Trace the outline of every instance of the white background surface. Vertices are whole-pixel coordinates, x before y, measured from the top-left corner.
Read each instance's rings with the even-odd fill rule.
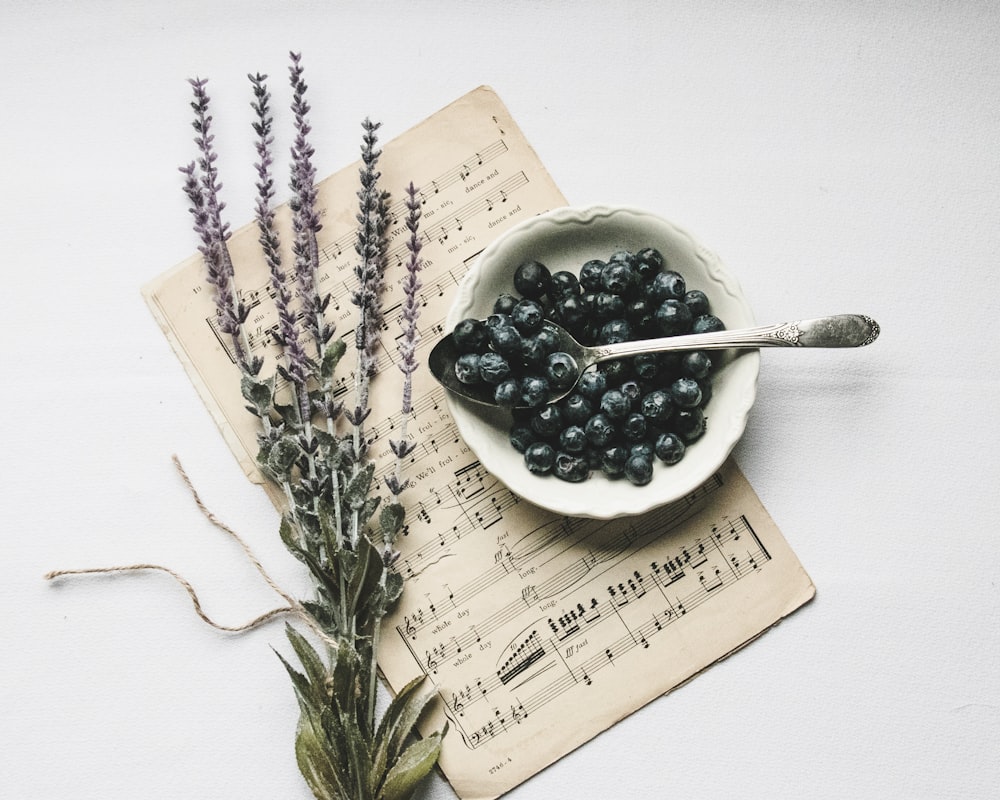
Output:
[[[164,575],[45,583],[48,569],[151,561],[172,566],[196,584],[210,613],[229,623],[243,622],[275,603],[232,543],[201,520],[169,460],[177,452],[213,509],[247,537],[275,575],[292,590],[305,590],[305,578],[277,540],[274,510],[243,478],[139,295],[139,286],[195,250],[176,166],[191,159],[187,76],[209,76],[231,221],[241,225],[251,214],[247,71],[283,76],[289,48],[304,52],[321,176],[356,159],[362,118],[381,119],[388,140],[481,83],[495,87],[571,203],[624,203],[649,208],[687,227],[737,272],[760,322],[846,311],[869,313],[884,327],[878,344],[861,352],[764,353],[757,405],[736,458],[819,588],[816,600],[745,650],[659,700],[509,794],[511,798],[786,797],[986,798],[1000,785],[1000,632],[997,529],[1000,266],[1000,5],[983,2],[381,2],[3,2],[0,6],[0,100],[4,167],[0,179],[0,312],[3,346],[0,722],[0,796],[7,798],[306,799],[291,751],[297,712],[290,685],[271,649],[285,647],[280,623],[239,637],[220,634],[197,620],[184,593]],[[455,797],[436,775],[421,795],[426,800]]]

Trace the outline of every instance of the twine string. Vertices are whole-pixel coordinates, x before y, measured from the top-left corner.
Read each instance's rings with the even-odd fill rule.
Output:
[[[199,618],[212,627],[225,632],[243,632],[254,629],[274,618],[287,613],[295,614],[312,629],[314,633],[328,645],[337,648],[337,641],[327,634],[300,602],[285,592],[268,573],[256,555],[244,539],[232,528],[220,519],[205,505],[177,456],[173,455],[172,459],[175,467],[191,494],[198,509],[212,525],[226,533],[238,543],[247,558],[271,589],[277,593],[287,604],[264,613],[244,624],[235,626],[224,625],[211,618],[204,610],[197,593],[192,584],[176,571],[159,564],[146,563],[118,566],[54,570],[44,574],[47,581],[66,576],[148,571],[160,571],[170,576],[185,589]]]

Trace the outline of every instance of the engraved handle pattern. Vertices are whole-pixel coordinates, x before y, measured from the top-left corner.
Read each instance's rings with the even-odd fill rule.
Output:
[[[819,318],[786,322],[746,329],[679,336],[613,344],[588,348],[588,353],[596,362],[648,353],[678,351],[773,347],[817,347],[832,348],[865,346],[874,342],[880,332],[878,322],[865,315],[845,314]]]

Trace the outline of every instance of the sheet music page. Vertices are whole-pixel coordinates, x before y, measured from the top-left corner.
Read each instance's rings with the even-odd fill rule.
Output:
[[[559,517],[517,499],[482,468],[457,433],[439,386],[423,366],[414,377],[414,412],[407,429],[417,445],[404,474],[413,482],[401,497],[408,511],[398,568],[407,581],[399,606],[384,624],[378,664],[394,692],[423,671],[439,696],[423,728],[429,732],[450,721],[439,766],[462,799],[496,798],[632,712],[748,642],[813,597],[814,585],[733,461],[686,499],[638,517],[604,521]],[[393,193],[394,224],[384,302],[386,323],[368,426],[380,476],[394,466],[388,442],[400,424],[400,372],[395,368],[404,245],[402,190],[411,180],[421,188],[423,259],[419,354],[423,360],[441,334],[455,288],[476,255],[494,238],[515,223],[566,202],[494,91],[481,86],[385,146],[380,165],[383,187]],[[143,288],[145,298],[248,477],[257,480],[255,419],[245,411],[237,369],[214,325],[214,309],[199,256],[194,256]],[[318,206],[326,211],[320,236],[323,290],[333,292],[329,315],[337,321],[337,334],[351,341],[357,164],[320,183]],[[239,288],[254,305],[250,320],[252,349],[274,358],[270,334],[277,324],[254,225],[235,232],[230,242]],[[340,369],[337,394],[350,402],[353,381],[349,349]],[[282,231],[290,230],[286,208],[277,217]]]

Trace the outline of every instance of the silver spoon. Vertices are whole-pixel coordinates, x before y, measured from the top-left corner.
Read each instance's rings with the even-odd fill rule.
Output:
[[[866,315],[843,314],[742,329],[641,340],[595,346],[583,346],[557,324],[546,322],[560,334],[557,350],[567,353],[577,365],[576,380],[567,389],[551,391],[548,402],[555,402],[569,394],[585,369],[601,362],[648,353],[741,348],[784,347],[836,348],[865,346],[873,342],[881,332],[878,323]],[[487,383],[466,384],[457,379],[454,366],[460,354],[450,333],[432,349],[428,362],[432,375],[449,391],[476,402],[498,407],[493,395],[495,387]]]

